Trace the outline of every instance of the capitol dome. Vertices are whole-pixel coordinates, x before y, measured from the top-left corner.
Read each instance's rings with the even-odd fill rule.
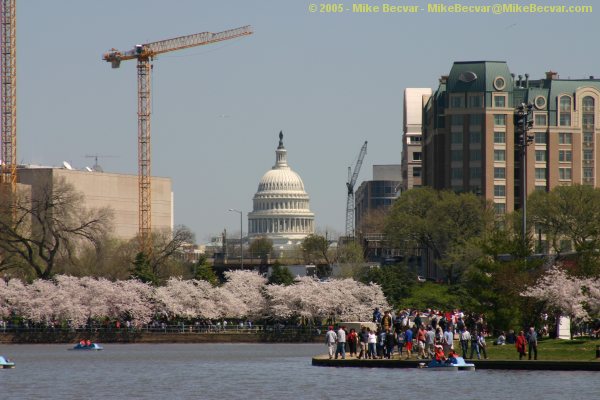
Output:
[[[302,178],[287,165],[287,151],[283,145],[283,135],[280,131],[279,138],[279,145],[276,150],[276,164],[264,174],[259,183],[257,191],[253,198],[253,211],[248,214],[248,229],[250,238],[265,237],[272,240],[275,245],[289,245],[298,244],[308,235],[314,233],[314,215],[309,208],[309,197],[305,190]]]

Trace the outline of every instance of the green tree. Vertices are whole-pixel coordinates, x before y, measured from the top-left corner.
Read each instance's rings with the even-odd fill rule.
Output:
[[[329,248],[329,244],[326,238],[323,236],[315,234],[311,234],[306,237],[301,243],[301,247],[306,264],[318,264],[324,261],[326,264],[330,264],[330,258],[328,254]]]
[[[276,261],[272,267],[271,275],[270,275],[268,280],[269,284],[281,284],[286,286],[290,285],[294,283],[294,278],[293,276],[287,267],[281,265]]]
[[[138,252],[133,263],[133,267],[130,279],[137,279],[145,283],[149,283],[154,285],[158,284],[158,279],[152,270],[150,263],[147,256],[142,252]]]
[[[258,237],[251,242],[249,247],[249,251],[252,257],[265,258],[272,254],[273,248],[273,242],[271,239],[264,237]]]
[[[215,286],[220,282],[212,267],[209,263],[206,257],[202,255],[194,265],[193,267],[194,271],[194,279],[207,281],[208,282]]]
[[[531,224],[540,229],[546,236],[554,252],[560,254],[563,250],[563,239],[573,244],[573,250],[577,253],[578,263],[581,273],[587,276],[598,276],[600,272],[600,255],[597,251],[600,247],[600,189],[587,185],[574,185],[572,186],[558,186],[549,192],[536,191],[530,195],[528,208]]]
[[[464,248],[472,246],[471,241],[483,235],[494,224],[494,214],[491,204],[472,193],[464,193],[458,194],[448,191],[436,191],[428,187],[409,190],[396,200],[392,209],[386,225],[386,233],[392,244],[401,249],[408,249],[416,247],[420,247],[432,254],[437,264],[444,269],[450,282],[455,282],[459,280],[463,269],[469,262],[469,258],[465,259]]]
[[[411,288],[417,283],[417,277],[415,273],[410,271],[406,265],[385,265],[380,267],[372,267],[365,270],[359,280],[366,284],[371,283],[376,283],[380,285],[385,296],[390,304],[397,306],[401,304],[403,299],[409,296],[411,292]]]
[[[337,262],[341,269],[340,275],[343,277],[355,278],[359,276],[365,267],[363,248],[357,241],[351,241],[338,246],[337,253]]]

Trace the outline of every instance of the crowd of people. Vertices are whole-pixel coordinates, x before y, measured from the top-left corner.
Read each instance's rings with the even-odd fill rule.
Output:
[[[486,338],[488,334],[484,314],[466,314],[461,311],[443,312],[436,310],[402,310],[395,314],[391,311],[381,312],[377,307],[373,312],[373,320],[371,326],[362,326],[358,333],[354,328],[347,331],[345,326],[339,326],[336,332],[333,326],[329,326],[325,340],[328,350],[329,358],[346,358],[346,354],[361,359],[391,359],[396,352],[399,358],[410,359],[414,356],[418,359],[444,360],[460,355],[465,359],[488,359]],[[502,331],[494,345],[515,344],[521,360],[526,354],[537,359],[537,333],[532,326],[526,334],[523,330],[517,335],[511,330],[507,336]],[[455,348],[455,341],[459,347]]]

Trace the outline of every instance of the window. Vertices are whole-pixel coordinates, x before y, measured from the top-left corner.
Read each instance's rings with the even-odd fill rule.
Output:
[[[481,174],[482,170],[481,167],[471,167],[470,170],[470,178],[473,179],[477,179],[481,178]]]
[[[506,126],[506,115],[504,114],[497,114],[495,115],[494,116],[494,125],[497,126]]]
[[[453,108],[460,108],[464,107],[464,95],[460,94],[461,95],[451,95],[450,100],[450,107]]]
[[[546,191],[546,185],[535,185],[535,191]]]
[[[496,90],[503,90],[505,87],[506,86],[506,82],[504,78],[500,76],[499,76],[494,79],[493,84]]]
[[[583,177],[586,179],[593,179],[594,175],[593,172],[593,168],[591,167],[584,167],[583,170]]]
[[[505,197],[506,195],[506,186],[504,185],[494,185],[494,196],[497,197]]]
[[[570,113],[562,113],[561,111],[560,115],[559,126],[571,126],[571,117]]]
[[[572,144],[572,134],[568,132],[559,132],[559,144]]]
[[[594,111],[594,98],[590,97],[591,96],[587,96],[583,98],[582,103],[582,109],[584,113],[593,113]]]
[[[462,180],[463,176],[463,169],[461,168],[451,168],[451,178],[453,179]]]
[[[547,115],[545,114],[535,114],[535,126],[546,126],[547,124]]]
[[[451,161],[462,161],[463,159],[463,151],[461,150],[451,150]]]
[[[572,178],[572,172],[571,168],[559,168],[559,179],[562,180],[571,180]]]
[[[546,179],[546,168],[535,168],[535,179],[543,180]]]
[[[594,159],[593,150],[591,149],[584,149],[583,154],[583,159],[587,161],[590,161]]]
[[[483,119],[483,118],[481,114],[474,114],[470,116],[470,122],[471,128],[475,128],[477,125],[480,129]]]
[[[546,154],[546,150],[535,150],[535,156],[536,162],[545,162],[547,161]]]
[[[421,167],[414,167],[413,170],[412,176],[415,177],[421,177],[421,173],[422,171]]]
[[[534,103],[537,109],[544,109],[546,106],[546,101],[545,97],[540,95],[535,98]]]
[[[499,143],[501,144],[506,143],[506,136],[505,132],[494,132],[494,143]]]
[[[571,126],[571,98],[567,96],[561,96],[559,102],[559,109],[560,113],[559,124],[561,126]]]
[[[506,159],[506,154],[505,150],[494,150],[494,161],[505,161]]]
[[[571,162],[572,160],[572,154],[571,150],[559,150],[559,162]]]
[[[506,105],[506,97],[504,96],[494,96],[494,107],[497,108],[504,108]]]
[[[409,137],[408,138],[408,143],[420,143],[422,141],[422,137],[420,136],[411,136]]]
[[[477,144],[481,143],[481,132],[470,132],[469,136],[469,140],[471,144]]]
[[[460,128],[458,129],[462,130],[464,119],[463,115],[453,115],[452,117],[452,121],[451,126],[456,129],[456,128]]]
[[[547,136],[545,132],[536,132],[535,135],[535,143],[538,144],[546,144],[547,142]]]
[[[414,152],[413,155],[413,161],[418,161],[422,160],[422,153],[420,152]]]
[[[494,178],[497,179],[505,179],[506,177],[506,169],[503,167],[494,167]]]
[[[592,132],[584,132],[583,135],[583,139],[584,143],[588,143],[588,144],[593,142],[594,140],[594,133]]]
[[[463,136],[462,132],[452,132],[451,135],[451,143],[454,144],[462,144],[463,142]]]
[[[593,113],[589,114],[588,113],[584,113],[582,116],[582,128],[585,129],[593,129],[594,127],[594,115]]]
[[[502,203],[494,203],[494,207],[496,215],[497,214],[505,214],[506,212],[506,204]]]
[[[470,152],[470,161],[481,161],[481,151],[476,149],[471,149]]]
[[[469,107],[472,108],[478,108],[482,107],[482,103],[483,103],[482,99],[482,95],[473,95],[469,97]]]

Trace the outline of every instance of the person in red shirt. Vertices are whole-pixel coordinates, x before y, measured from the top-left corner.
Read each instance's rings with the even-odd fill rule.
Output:
[[[357,350],[358,336],[355,330],[356,329],[351,329],[350,332],[347,337],[347,340],[349,347],[350,356],[352,356],[356,357],[357,353]]]
[[[521,360],[526,354],[526,345],[527,341],[525,337],[524,332],[525,331],[521,330],[516,340],[516,348],[519,354],[519,360]]]

